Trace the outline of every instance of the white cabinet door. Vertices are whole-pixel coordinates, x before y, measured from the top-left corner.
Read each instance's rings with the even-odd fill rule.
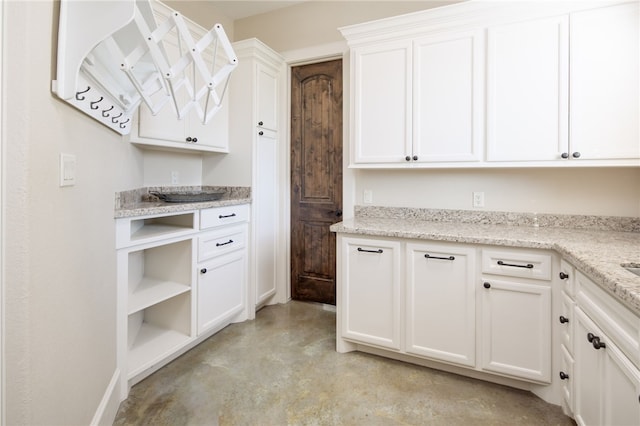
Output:
[[[484,95],[483,69],[484,65],[484,40],[482,31],[476,30],[467,32],[425,37],[414,41],[413,60],[414,64],[413,141],[413,155],[418,158],[413,161],[422,162],[479,161],[484,131],[483,121]]]
[[[395,350],[400,350],[400,313],[401,301],[400,242],[373,239],[343,238],[341,249],[346,261],[342,268],[341,302],[342,311],[342,338]]]
[[[356,164],[369,163],[395,163],[406,162],[405,157],[411,158],[412,149],[411,134],[411,104],[412,100],[411,67],[411,41],[402,41],[381,44],[371,47],[356,48],[352,52],[352,74],[351,79],[353,97],[352,114],[352,142],[351,162]]]
[[[475,367],[475,252],[473,248],[432,244],[416,244],[408,243],[406,248],[407,268],[406,312],[406,352],[418,355],[472,367]]]
[[[279,72],[271,67],[264,66],[264,65],[256,61],[256,117],[258,121],[256,125],[267,129],[278,130],[278,104],[277,106]]]
[[[548,383],[551,379],[551,290],[548,286],[484,279],[481,290],[482,328],[482,369],[530,380]]]
[[[557,160],[568,148],[568,16],[561,16],[492,27],[488,28],[487,74],[487,161],[520,161]]]
[[[199,271],[197,293],[197,333],[200,334],[216,326],[226,325],[230,319],[244,309],[244,298],[246,283],[246,257],[244,249],[199,264]]]
[[[640,424],[640,372],[581,309],[577,308],[576,313],[575,376],[575,420],[580,425],[635,425]]]
[[[254,197],[253,231],[254,273],[256,297],[256,305],[260,304],[276,293],[277,238],[278,230],[278,213],[277,198],[273,196],[277,191],[277,132],[266,130],[259,130],[256,144],[255,161],[255,177],[253,189]]]
[[[571,73],[570,130],[571,154],[579,153],[579,159],[640,159],[640,112],[639,108],[640,52],[639,13],[640,3],[636,2],[602,8],[571,14]]]

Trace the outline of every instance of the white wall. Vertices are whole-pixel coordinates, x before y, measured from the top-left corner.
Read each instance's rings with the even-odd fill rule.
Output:
[[[5,99],[4,113],[5,151],[4,209],[6,224],[5,295],[6,424],[52,425],[89,424],[116,370],[116,268],[113,209],[115,192],[142,186],[142,155],[117,134],[57,99],[51,94],[50,85],[54,75],[58,1],[43,0],[27,2],[12,1],[4,2],[6,17],[4,24],[5,56],[10,59],[3,64]],[[58,161],[61,152],[77,155],[77,183],[74,187],[58,187]]]
[[[373,205],[472,210],[472,191],[485,192],[485,210],[501,211],[623,216],[640,217],[640,168],[575,168],[568,169],[438,170],[384,170],[380,171],[360,170],[356,172],[356,204],[363,204],[363,190],[373,190]]]
[[[178,176],[178,186],[197,186],[202,185],[203,157],[198,154],[184,154],[175,152],[146,150],[143,154],[143,163],[144,175],[143,186],[168,186],[172,185],[172,172],[176,172]]]

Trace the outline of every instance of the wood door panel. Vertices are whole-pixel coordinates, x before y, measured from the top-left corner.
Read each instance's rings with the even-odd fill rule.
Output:
[[[329,231],[329,226],[341,220],[342,196],[342,60],[336,60],[292,68],[291,107],[291,286],[293,299],[335,304],[335,235]]]

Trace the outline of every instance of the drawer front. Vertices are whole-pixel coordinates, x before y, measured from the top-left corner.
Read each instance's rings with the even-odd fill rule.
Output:
[[[237,223],[249,221],[249,204],[243,204],[239,205],[212,208],[208,209],[204,209],[200,211],[200,229],[205,229]]]
[[[620,348],[636,367],[640,369],[640,318],[613,298],[581,272],[576,272],[576,303],[584,312],[604,333],[612,342]],[[584,338],[576,334],[576,339]]]
[[[551,280],[551,255],[547,254],[539,254],[530,252],[510,251],[488,250],[483,250],[482,255],[482,273],[516,277],[521,277],[540,280]]]
[[[198,239],[198,262],[238,250],[246,247],[247,241],[247,225],[241,225],[239,226],[231,227],[203,234]]]
[[[558,276],[562,283],[563,292],[573,298],[575,295],[575,271],[571,264],[570,264],[563,259],[561,259],[560,264],[560,270]]]

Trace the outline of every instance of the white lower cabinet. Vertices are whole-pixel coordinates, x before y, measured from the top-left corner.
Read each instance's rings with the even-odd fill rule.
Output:
[[[248,204],[204,210],[116,219],[116,232],[118,297],[117,329],[118,351],[118,366],[125,376],[121,382],[120,397],[126,399],[130,387],[216,331],[234,321],[246,319],[247,295],[247,262]],[[208,228],[206,232],[199,231]]]
[[[550,278],[551,254],[534,251],[485,249],[481,246],[412,240],[353,237],[338,234],[338,351],[360,349],[358,345],[389,349],[402,354],[441,362],[482,372],[544,384],[551,383],[551,293]],[[498,274],[515,275],[516,279],[494,278]],[[482,252],[483,262],[476,260]]]
[[[246,274],[246,256],[244,251],[237,251],[230,254],[214,258],[199,265],[197,308],[197,333],[200,334],[208,330],[225,323],[225,321],[244,310]]]
[[[361,238],[342,238],[339,248],[348,261],[342,265],[342,285],[339,290],[340,308],[344,309],[342,313],[342,322],[339,333],[343,338],[358,342],[394,350],[400,350],[401,298],[401,271],[400,258],[401,244],[395,241]]]
[[[578,425],[640,425],[640,372],[638,364],[640,339],[640,319],[600,289],[584,275],[578,272],[576,297],[574,347],[575,362],[573,375],[575,396],[574,417]]]
[[[475,340],[476,336],[474,279],[475,271],[475,249],[468,247],[407,243],[406,250],[407,277],[406,282],[406,352],[408,353],[471,367],[475,367]]]
[[[482,319],[482,369],[489,371],[542,382],[550,382],[551,378],[551,290],[549,286],[528,284],[520,282],[486,279],[483,283],[483,289],[481,301]]]

